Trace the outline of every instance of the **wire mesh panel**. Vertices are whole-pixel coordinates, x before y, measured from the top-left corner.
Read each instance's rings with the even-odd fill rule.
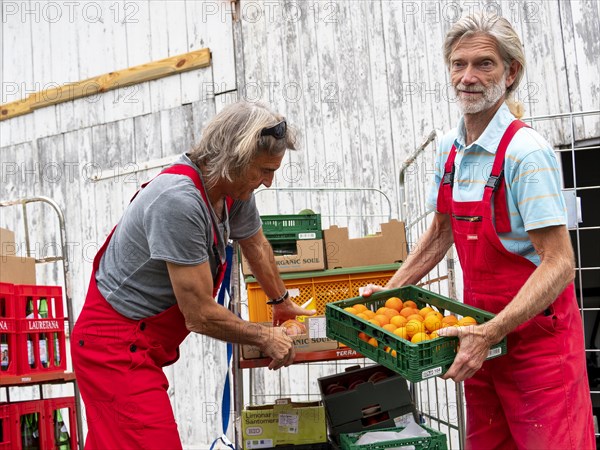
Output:
[[[576,272],[575,283],[577,299],[582,315],[586,348],[587,369],[592,401],[593,411],[596,418],[600,415],[600,343],[598,332],[600,325],[600,230],[600,177],[597,172],[600,165],[600,110],[534,117],[524,120],[546,137],[558,135],[551,143],[555,150],[557,158],[560,164],[564,195],[568,213],[568,227],[575,255]],[[599,445],[600,435],[596,425],[596,440]],[[544,133],[548,130],[560,130],[557,134]]]
[[[404,163],[400,171],[401,217],[406,224],[407,241],[411,250],[417,243],[419,238],[429,226],[434,213],[427,209],[426,201],[435,167],[434,158],[437,144],[441,133],[434,130],[426,137],[424,141]],[[422,417],[430,427],[439,430],[448,436],[448,445],[450,449],[463,448],[464,438],[464,404],[462,390],[462,383],[458,384],[438,378],[433,378],[412,385],[411,389],[418,409]],[[434,292],[456,299],[454,250],[450,249],[444,260],[422,279],[421,283],[423,287]]]

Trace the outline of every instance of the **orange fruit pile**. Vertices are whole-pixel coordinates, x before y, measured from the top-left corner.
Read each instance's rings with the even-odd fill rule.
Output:
[[[473,317],[467,316],[459,318],[451,313],[446,315],[431,306],[427,305],[419,309],[415,301],[409,300],[402,300],[396,297],[392,297],[386,300],[385,305],[374,311],[363,304],[356,304],[351,307],[343,308],[349,313],[357,316],[373,325],[383,329],[402,339],[415,343],[423,342],[439,337],[437,331],[442,328],[453,326],[458,327],[478,324]],[[376,339],[361,331],[357,337],[373,346],[377,347],[379,343]],[[386,346],[385,351],[395,356],[396,351]]]

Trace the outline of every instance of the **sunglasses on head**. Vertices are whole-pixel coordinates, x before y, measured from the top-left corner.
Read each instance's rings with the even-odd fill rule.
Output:
[[[273,126],[265,128],[263,128],[261,132],[261,136],[272,136],[276,139],[279,140],[284,138],[286,134],[287,128],[287,124],[285,119]]]

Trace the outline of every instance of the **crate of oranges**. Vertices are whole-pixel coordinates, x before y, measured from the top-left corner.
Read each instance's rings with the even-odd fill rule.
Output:
[[[438,329],[449,326],[467,326],[485,322],[495,317],[492,313],[464,304],[415,286],[405,286],[401,288],[379,292],[367,298],[357,297],[326,304],[327,336],[348,346],[367,357],[397,372],[409,381],[416,382],[444,374],[453,362],[458,348],[458,337],[441,337],[436,334]],[[506,354],[506,338],[491,348],[488,359]]]

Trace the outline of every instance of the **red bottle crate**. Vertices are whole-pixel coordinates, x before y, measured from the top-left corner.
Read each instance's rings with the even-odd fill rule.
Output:
[[[0,404],[0,450],[9,450],[13,448],[11,444],[12,440],[11,434],[12,426],[13,415],[11,413],[12,409],[10,404]]]
[[[48,432],[45,405],[46,400],[35,400],[31,401],[14,403],[9,405],[10,411],[11,441],[11,450],[23,450],[24,439],[32,439],[40,450],[51,449],[47,440]]]
[[[63,305],[62,288],[55,286],[15,285],[14,306],[17,327],[16,340],[17,362],[17,375],[56,372],[65,372],[66,366],[65,322]]]
[[[45,441],[48,445],[48,449],[56,449],[63,448],[61,440],[69,440],[70,448],[74,449],[78,448],[77,424],[77,420],[74,397],[63,397],[59,398],[49,399],[45,400],[45,417],[46,423],[44,427],[47,433]],[[62,418],[63,424],[57,423],[56,420]],[[55,411],[60,411],[60,417],[55,415]]]
[[[15,302],[14,297],[14,285],[6,283],[0,283],[0,375],[17,375],[17,352],[16,345],[17,327],[14,309]]]

